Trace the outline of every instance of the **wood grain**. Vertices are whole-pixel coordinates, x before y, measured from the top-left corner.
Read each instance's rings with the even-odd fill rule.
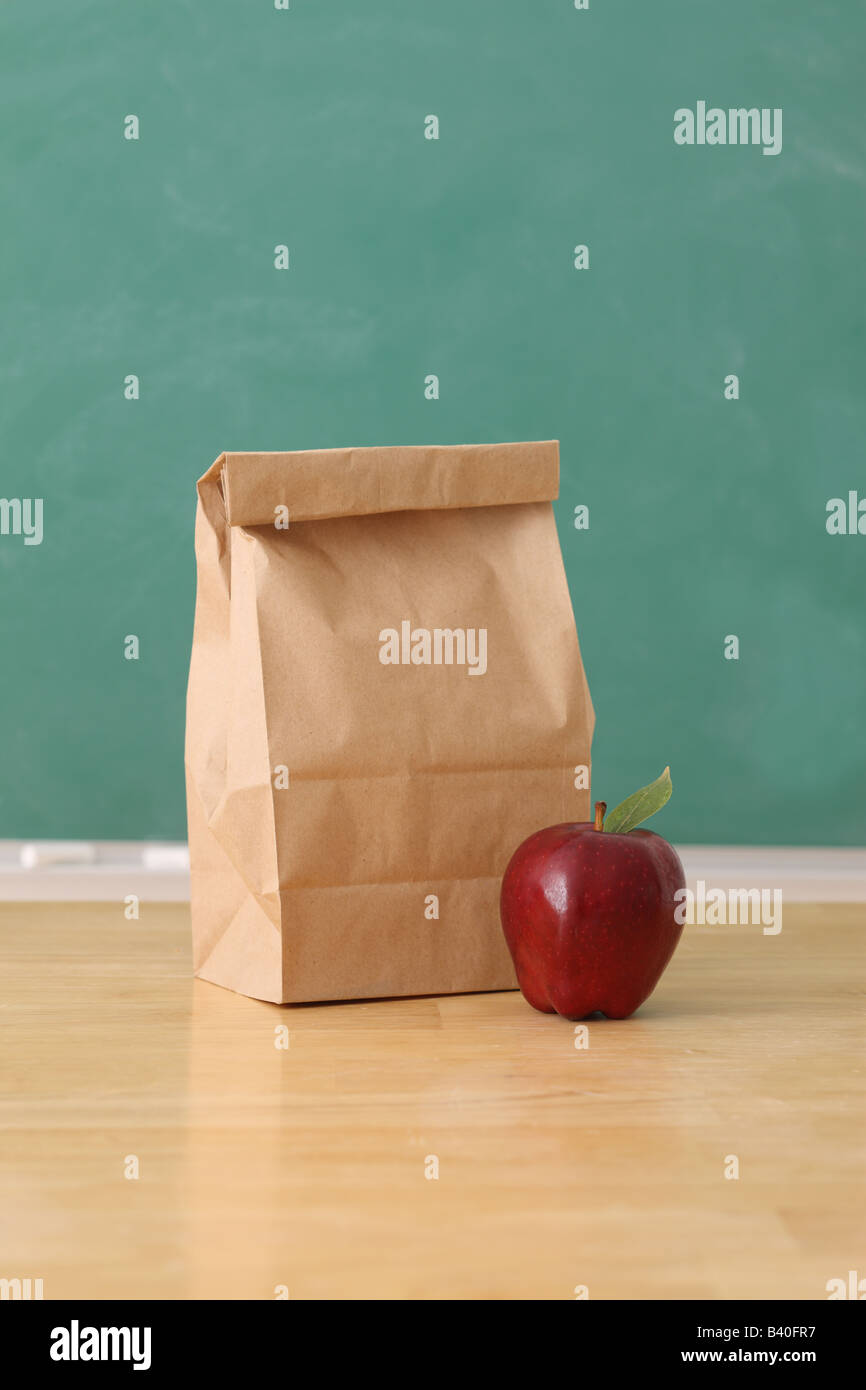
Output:
[[[0,1276],[43,1278],[45,1297],[272,1298],[282,1284],[293,1298],[574,1298],[576,1286],[587,1285],[590,1298],[825,1298],[827,1280],[866,1270],[863,1213],[864,908],[791,905],[779,936],[763,936],[758,927],[689,928],[657,993],[632,1021],[590,1020],[587,1049],[576,1049],[574,1024],[533,1012],[517,993],[280,1008],[247,999],[190,978],[187,908],[143,904],[139,922],[126,922],[121,905],[4,904],[0,909],[3,1041],[0,1092]],[[275,1027],[289,1028],[289,1050],[275,1048]],[[739,1179],[724,1178],[728,1155],[739,1158]],[[140,1161],[138,1180],[123,1176],[130,1154]],[[439,1179],[424,1177],[431,1155],[439,1159]]]

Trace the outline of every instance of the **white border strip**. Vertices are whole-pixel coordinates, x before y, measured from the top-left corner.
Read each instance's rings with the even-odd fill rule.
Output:
[[[188,852],[185,843],[0,841],[0,901],[121,901],[132,893],[142,901],[184,902],[189,900]],[[678,846],[688,884],[694,890],[699,879],[710,889],[781,889],[784,902],[866,902],[866,850],[855,848],[800,848],[739,846]],[[35,867],[24,867],[24,858]]]
[[[121,903],[129,894],[149,902],[186,902],[190,896],[188,848],[184,842],[142,842],[134,841],[60,842],[8,840],[0,842],[0,901],[115,901]],[[35,866],[25,868],[25,860]]]
[[[703,880],[707,888],[734,889],[781,889],[784,902],[866,902],[866,850],[857,848],[728,846],[678,846],[678,851],[684,866],[688,886],[694,891],[697,880]]]

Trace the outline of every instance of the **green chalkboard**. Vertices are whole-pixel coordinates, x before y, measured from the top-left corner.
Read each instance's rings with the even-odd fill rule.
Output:
[[[220,451],[560,438],[563,474],[557,517],[597,718],[594,791],[612,804],[670,764],[676,791],[657,828],[679,842],[860,844],[865,836],[866,535],[856,534],[856,500],[866,497],[863,322],[866,159],[861,93],[866,14],[853,4],[791,0],[589,0],[306,0],[89,0],[0,5],[3,219],[0,228],[0,498],[43,500],[43,543],[26,545],[10,508],[0,544],[1,836],[183,837],[185,828],[182,758],[185,687],[192,619],[194,481]],[[829,534],[827,502],[855,491],[855,534]],[[756,129],[727,112],[782,113],[777,153]],[[123,658],[127,635],[140,638],[139,660]],[[589,507],[589,529],[574,527],[577,506]],[[727,637],[739,638],[739,659],[725,659]],[[274,267],[279,245],[289,248],[288,270]]]

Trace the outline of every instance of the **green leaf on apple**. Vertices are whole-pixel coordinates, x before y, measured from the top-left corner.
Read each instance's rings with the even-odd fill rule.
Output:
[[[605,832],[623,834],[632,830],[658,811],[666,804],[672,794],[672,786],[669,766],[656,780],[632,794],[607,814],[603,826]]]

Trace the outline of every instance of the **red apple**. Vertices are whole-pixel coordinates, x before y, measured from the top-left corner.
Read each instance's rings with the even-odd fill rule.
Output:
[[[538,831],[520,845],[508,864],[501,888],[501,920],[523,995],[534,1008],[577,1020],[599,1011],[613,1020],[629,1017],[649,997],[671,958],[683,928],[676,919],[677,891],[686,887],[682,864],[670,843],[650,831],[633,829],[621,834],[603,829],[604,803],[596,803],[596,823],[561,824]]]

